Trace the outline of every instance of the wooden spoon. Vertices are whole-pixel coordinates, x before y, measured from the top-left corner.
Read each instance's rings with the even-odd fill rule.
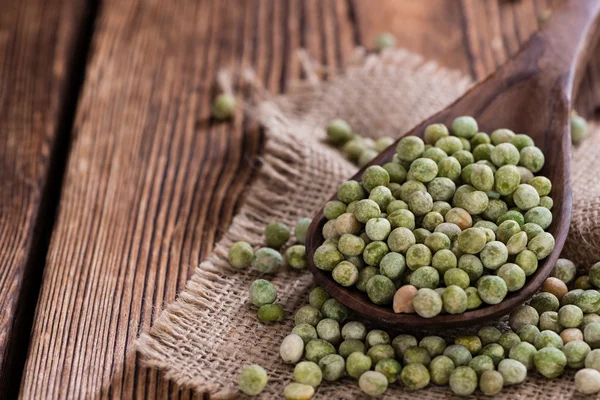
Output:
[[[553,222],[548,231],[553,234],[556,242],[553,251],[540,265],[521,290],[510,294],[500,304],[488,306],[456,315],[442,314],[433,318],[423,318],[415,314],[395,314],[390,306],[384,307],[373,304],[366,295],[355,288],[344,288],[333,281],[330,273],[317,269],[312,262],[314,253],[324,240],[321,232],[326,221],[322,210],[317,214],[309,228],[306,245],[310,268],[317,282],[333,297],[360,315],[383,325],[395,328],[424,327],[454,327],[496,319],[510,312],[530,298],[539,288],[549,275],[559,256],[568,233],[571,217],[572,199],[570,173],[571,139],[570,128],[572,93],[580,84],[587,60],[599,38],[600,0],[572,0],[554,12],[552,17],[539,32],[535,33],[515,56],[495,72],[441,112],[420,123],[407,134],[422,136],[426,126],[433,123],[444,123],[449,126],[454,118],[464,115],[471,115],[477,119],[481,131],[490,132],[501,127],[529,134],[547,158],[541,174],[551,179],[553,186],[550,196],[554,199]],[[383,164],[391,160],[396,150],[396,142],[369,164]],[[365,166],[351,178],[360,182]]]

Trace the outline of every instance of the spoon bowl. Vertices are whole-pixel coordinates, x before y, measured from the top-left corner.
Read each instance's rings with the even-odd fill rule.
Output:
[[[358,314],[382,325],[394,328],[411,327],[453,327],[493,320],[507,314],[526,301],[539,289],[558,259],[568,233],[571,216],[572,199],[570,173],[571,140],[570,129],[571,105],[574,88],[578,87],[589,55],[599,36],[600,0],[573,0],[557,10],[542,30],[534,34],[520,52],[495,72],[445,109],[420,123],[406,134],[422,137],[426,126],[435,123],[443,123],[448,127],[457,116],[472,115],[478,122],[480,131],[489,132],[499,128],[507,128],[517,132],[527,133],[544,153],[546,162],[539,174],[549,178],[553,185],[550,195],[555,202],[552,210],[553,222],[547,230],[555,237],[555,246],[550,255],[541,262],[536,272],[530,276],[522,290],[511,293],[499,304],[486,306],[457,315],[441,314],[432,318],[423,318],[416,314],[394,313],[390,306],[379,306],[371,302],[367,295],[352,287],[346,288],[333,281],[331,274],[315,267],[313,261],[314,252],[323,242],[322,229],[326,221],[321,210],[313,220],[307,235],[306,248],[311,271],[318,283],[333,297]],[[397,141],[349,179],[360,181],[364,170],[371,165],[380,165],[391,161],[396,151]]]

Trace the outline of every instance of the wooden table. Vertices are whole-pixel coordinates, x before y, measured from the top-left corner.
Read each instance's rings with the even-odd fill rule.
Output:
[[[303,78],[295,50],[305,47],[311,56],[322,63],[341,68],[357,45],[369,46],[380,31],[394,32],[400,45],[479,80],[517,50],[559,0],[486,1],[478,0],[59,0],[5,0],[0,11],[0,310],[0,390],[9,397],[36,398],[202,398],[163,379],[158,372],[142,367],[132,345],[139,333],[150,327],[165,303],[172,301],[231,221],[257,168],[262,145],[261,131],[240,113],[232,124],[214,124],[209,121],[211,102],[217,92],[215,74],[223,66],[252,67],[271,92],[284,92],[288,81]],[[600,68],[590,70],[579,99],[579,109],[589,115],[600,102]]]

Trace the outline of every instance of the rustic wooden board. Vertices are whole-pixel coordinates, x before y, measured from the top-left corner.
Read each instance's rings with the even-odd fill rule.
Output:
[[[61,172],[61,154],[65,153],[66,142],[77,86],[75,71],[86,63],[74,60],[86,13],[83,0],[23,0],[2,2],[0,14],[0,259],[0,371],[0,394],[13,395],[19,390],[19,381],[27,349],[27,341],[48,240],[46,232],[50,231],[59,187]]]
[[[137,335],[151,325],[165,303],[173,300],[197,264],[210,252],[216,239],[226,229],[257,166],[262,141],[259,129],[239,114],[233,124],[213,124],[208,119],[216,74],[220,66],[253,67],[271,92],[285,91],[287,82],[303,76],[294,51],[304,46],[318,62],[341,67],[356,44],[368,44],[381,30],[396,33],[400,45],[479,79],[492,71],[538,27],[538,18],[549,5],[544,1],[498,2],[439,0],[425,2],[381,0],[375,8],[371,0],[201,0],[162,1],[158,0],[107,0],[102,2],[84,89],[73,131],[74,136],[59,214],[48,254],[21,394],[22,398],[77,397],[151,398],[200,397],[166,382],[157,372],[141,366],[132,346]],[[494,41],[493,49],[485,44]]]

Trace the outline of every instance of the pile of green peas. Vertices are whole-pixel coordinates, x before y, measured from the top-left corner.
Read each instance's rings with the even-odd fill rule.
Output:
[[[351,321],[349,310],[330,296],[319,286],[310,291],[308,303],[297,310],[294,317],[294,328],[283,340],[280,347],[280,355],[283,362],[294,365],[293,380],[284,390],[285,399],[310,399],[323,380],[332,382],[347,377],[357,380],[360,388],[366,395],[375,396],[383,394],[390,385],[400,385],[409,390],[423,389],[431,384],[448,386],[456,395],[471,395],[478,389],[485,395],[497,395],[504,387],[521,384],[532,371],[550,379],[560,377],[566,369],[579,370],[575,375],[575,386],[580,393],[588,394],[600,392],[600,273],[600,262],[593,265],[588,274],[577,278],[577,267],[568,259],[559,259],[548,282],[529,304],[521,306],[509,316],[509,327],[504,332],[493,326],[482,327],[475,334],[456,337],[452,342],[434,335],[419,338],[409,334],[401,334],[394,337],[382,329],[370,329],[360,321]],[[256,388],[249,384],[246,391],[240,375],[240,387],[248,394]],[[267,381],[266,375],[259,374],[262,383]]]
[[[307,231],[312,221],[310,218],[302,218],[297,221],[294,230],[295,244],[288,246],[283,255],[279,250],[291,240],[291,230],[287,225],[281,222],[273,222],[267,225],[264,232],[265,246],[255,250],[248,242],[240,241],[233,243],[228,252],[228,258],[231,266],[236,269],[243,270],[251,267],[261,274],[273,274],[279,271],[283,265],[287,265],[296,270],[304,270],[308,268],[305,245]],[[285,317],[285,312],[281,305],[275,303],[277,296],[277,290],[272,283],[264,279],[258,279],[253,282],[249,289],[251,303],[258,308],[257,316],[262,322],[276,322],[283,321]]]
[[[314,266],[329,272],[338,284],[365,292],[373,303],[384,306],[393,306],[395,312],[415,312],[422,317],[431,318],[443,313],[458,314],[488,304],[498,304],[511,292],[519,291],[538,267],[538,262],[548,256],[554,248],[554,238],[547,230],[552,222],[551,180],[543,176],[536,176],[545,163],[544,155],[529,136],[506,129],[495,130],[490,135],[479,131],[477,121],[469,115],[455,118],[449,130],[444,124],[431,124],[424,130],[424,140],[415,136],[404,137],[398,143],[395,156],[389,164],[369,166],[364,172],[360,182],[352,180],[341,184],[336,199],[327,203],[324,208],[325,224],[322,231],[325,241],[314,253]]]

